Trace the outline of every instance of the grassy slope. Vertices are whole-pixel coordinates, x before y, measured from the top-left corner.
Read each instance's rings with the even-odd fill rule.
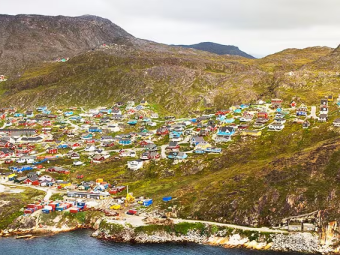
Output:
[[[14,104],[19,107],[34,107],[41,104],[53,106],[64,106],[85,105],[89,106],[110,105],[115,101],[135,99],[140,100],[144,98],[171,113],[178,113],[182,115],[192,110],[204,110],[211,107],[216,108],[222,108],[235,103],[254,101],[259,98],[281,97],[286,100],[290,100],[296,96],[308,103],[314,102],[327,93],[338,93],[339,76],[332,72],[324,72],[321,76],[318,70],[308,67],[309,64],[330,52],[331,48],[321,47],[308,48],[301,50],[289,49],[258,60],[252,60],[239,57],[221,56],[197,52],[193,53],[167,48],[157,51],[117,46],[118,48],[103,49],[91,52],[78,56],[65,63],[45,63],[28,69],[18,78],[13,77],[3,86],[6,91],[0,102],[4,105]],[[292,76],[284,73],[294,71]]]
[[[152,197],[159,206],[166,208],[171,205],[176,205],[179,210],[180,216],[250,225],[266,225],[278,223],[282,217],[310,212],[319,209],[333,208],[339,202],[338,197],[340,190],[338,183],[340,162],[339,130],[335,129],[328,124],[322,124],[314,122],[311,129],[305,130],[298,124],[288,123],[282,132],[274,132],[264,131],[260,138],[245,138],[235,137],[233,142],[225,148],[223,155],[189,155],[189,161],[174,165],[168,159],[149,163],[144,169],[134,172],[128,171],[125,164],[128,159],[116,162],[108,162],[101,164],[78,168],[73,168],[72,179],[78,173],[83,173],[86,180],[91,180],[101,177],[106,181],[119,184],[128,184],[131,191],[138,196],[142,195]],[[170,195],[178,199],[166,205],[161,202],[161,197]]]
[[[10,203],[4,206],[0,207],[0,229],[5,229],[14,219],[23,214],[22,208],[29,203],[31,203],[43,198],[45,192],[33,189],[27,188],[23,188],[19,188],[25,190],[21,193],[14,194],[8,193],[2,193],[1,196],[0,200],[5,201],[10,201]]]

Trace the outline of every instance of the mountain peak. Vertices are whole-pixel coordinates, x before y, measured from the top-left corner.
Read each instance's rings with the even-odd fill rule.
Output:
[[[241,56],[247,58],[254,59],[254,57],[240,50],[237,46],[229,45],[225,45],[212,42],[201,42],[201,43],[189,45],[173,45],[176,46],[190,48],[198,50],[206,51],[212,53],[214,53],[220,55],[234,55]]]
[[[118,26],[107,19],[91,15],[85,15],[77,17],[32,15],[21,14],[16,16],[8,15],[0,15],[0,73],[4,73],[10,71],[14,68],[22,67],[31,62],[37,62],[50,61],[59,58],[70,57],[97,47],[103,44],[123,43],[134,38],[134,37]]]

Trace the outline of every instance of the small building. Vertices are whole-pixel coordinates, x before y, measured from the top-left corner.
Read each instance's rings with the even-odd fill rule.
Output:
[[[59,182],[58,185],[60,188],[66,188],[72,185],[71,184],[69,181],[62,181],[64,182]]]
[[[303,230],[302,223],[291,223],[293,224],[289,224],[288,227],[288,231],[301,232]]]
[[[269,119],[269,114],[267,112],[261,111],[263,112],[258,112],[257,117],[257,118],[264,119]]]
[[[328,119],[328,115],[326,114],[320,114],[318,118],[319,122],[326,122]]]
[[[129,138],[123,138],[119,139],[119,144],[122,145],[131,145],[132,144],[132,140]]]
[[[333,125],[336,127],[340,127],[340,118],[338,118],[334,120]]]
[[[102,132],[102,131],[99,127],[91,126],[93,127],[89,127],[89,132]]]
[[[323,105],[328,105],[328,99],[324,98],[326,99],[321,99],[320,104]]]
[[[216,143],[220,143],[229,142],[231,141],[231,136],[221,136],[217,135],[214,140],[215,140]]]
[[[283,101],[282,99],[271,99],[271,106],[276,109],[277,108],[281,108]]]
[[[305,129],[310,127],[310,122],[307,120],[306,120],[302,123],[302,127]]]
[[[53,147],[51,147],[47,149],[47,153],[50,154],[57,154],[58,153],[58,149]]]
[[[92,162],[95,163],[100,163],[104,161],[107,157],[105,157],[105,155],[98,154],[96,155],[92,158]]]
[[[328,114],[328,106],[326,105],[321,105],[320,108],[320,114]]]
[[[303,231],[311,232],[316,230],[316,226],[314,224],[310,223],[303,223]]]
[[[284,126],[284,124],[278,123],[273,123],[268,126],[269,130],[278,131],[279,131],[283,130]]]
[[[220,136],[231,136],[235,134],[235,128],[231,126],[227,126],[225,127],[220,127],[218,130],[217,135]]]
[[[137,170],[143,167],[143,161],[141,160],[134,160],[132,161],[128,161],[127,164],[128,169],[136,171]]]

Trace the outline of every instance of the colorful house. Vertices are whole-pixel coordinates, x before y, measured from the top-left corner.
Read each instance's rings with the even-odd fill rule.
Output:
[[[119,139],[119,144],[122,145],[131,145],[132,143],[132,142],[131,138],[123,138]]]
[[[230,126],[226,126],[228,127],[220,127],[218,130],[217,135],[220,136],[231,136],[235,134],[235,128]]]
[[[102,131],[99,127],[91,126],[93,127],[89,127],[89,132],[94,132],[95,133],[102,132]]]

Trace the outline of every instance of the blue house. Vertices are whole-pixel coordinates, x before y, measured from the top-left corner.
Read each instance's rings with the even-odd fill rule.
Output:
[[[178,152],[178,153],[175,159],[182,160],[187,158],[188,157],[186,153],[182,152]]]
[[[68,112],[64,112],[64,114],[66,117],[71,116],[73,115],[73,111],[66,111]]]
[[[226,127],[220,127],[217,133],[218,136],[230,136],[235,134],[235,128],[233,127],[228,126]]]
[[[107,114],[111,114],[112,113],[112,109],[102,109],[101,108],[100,113]]]
[[[132,142],[130,138],[122,138],[119,140],[119,144],[124,145],[131,145],[132,143]]]
[[[23,117],[23,114],[21,113],[16,113],[15,112],[14,117]]]
[[[182,132],[172,131],[171,132],[169,135],[170,140],[171,139],[176,138],[180,138],[182,134]]]
[[[47,107],[45,106],[41,106],[39,107],[38,107],[35,109],[39,112],[43,112],[47,110]]]
[[[102,130],[98,127],[89,127],[89,132],[94,132],[99,133],[97,132],[102,132]]]
[[[61,144],[56,147],[59,149],[63,149],[68,148],[68,145],[66,144]]]
[[[302,110],[298,110],[296,113],[297,116],[307,116],[307,112]]]
[[[242,113],[242,110],[240,109],[236,109],[235,108],[234,113]]]
[[[51,111],[46,109],[46,110],[41,111],[45,114],[51,114]]]
[[[132,125],[136,125],[138,121],[136,120],[129,120],[127,123],[127,124]]]
[[[88,139],[92,139],[93,137],[93,135],[92,134],[88,134],[84,136],[82,136],[82,139],[86,139],[84,140]]]
[[[153,204],[153,200],[152,199],[148,199],[143,201],[143,206],[148,207],[152,205]]]
[[[187,158],[188,157],[186,153],[182,152],[170,152],[168,156],[166,156],[170,159],[175,159],[182,160]]]

